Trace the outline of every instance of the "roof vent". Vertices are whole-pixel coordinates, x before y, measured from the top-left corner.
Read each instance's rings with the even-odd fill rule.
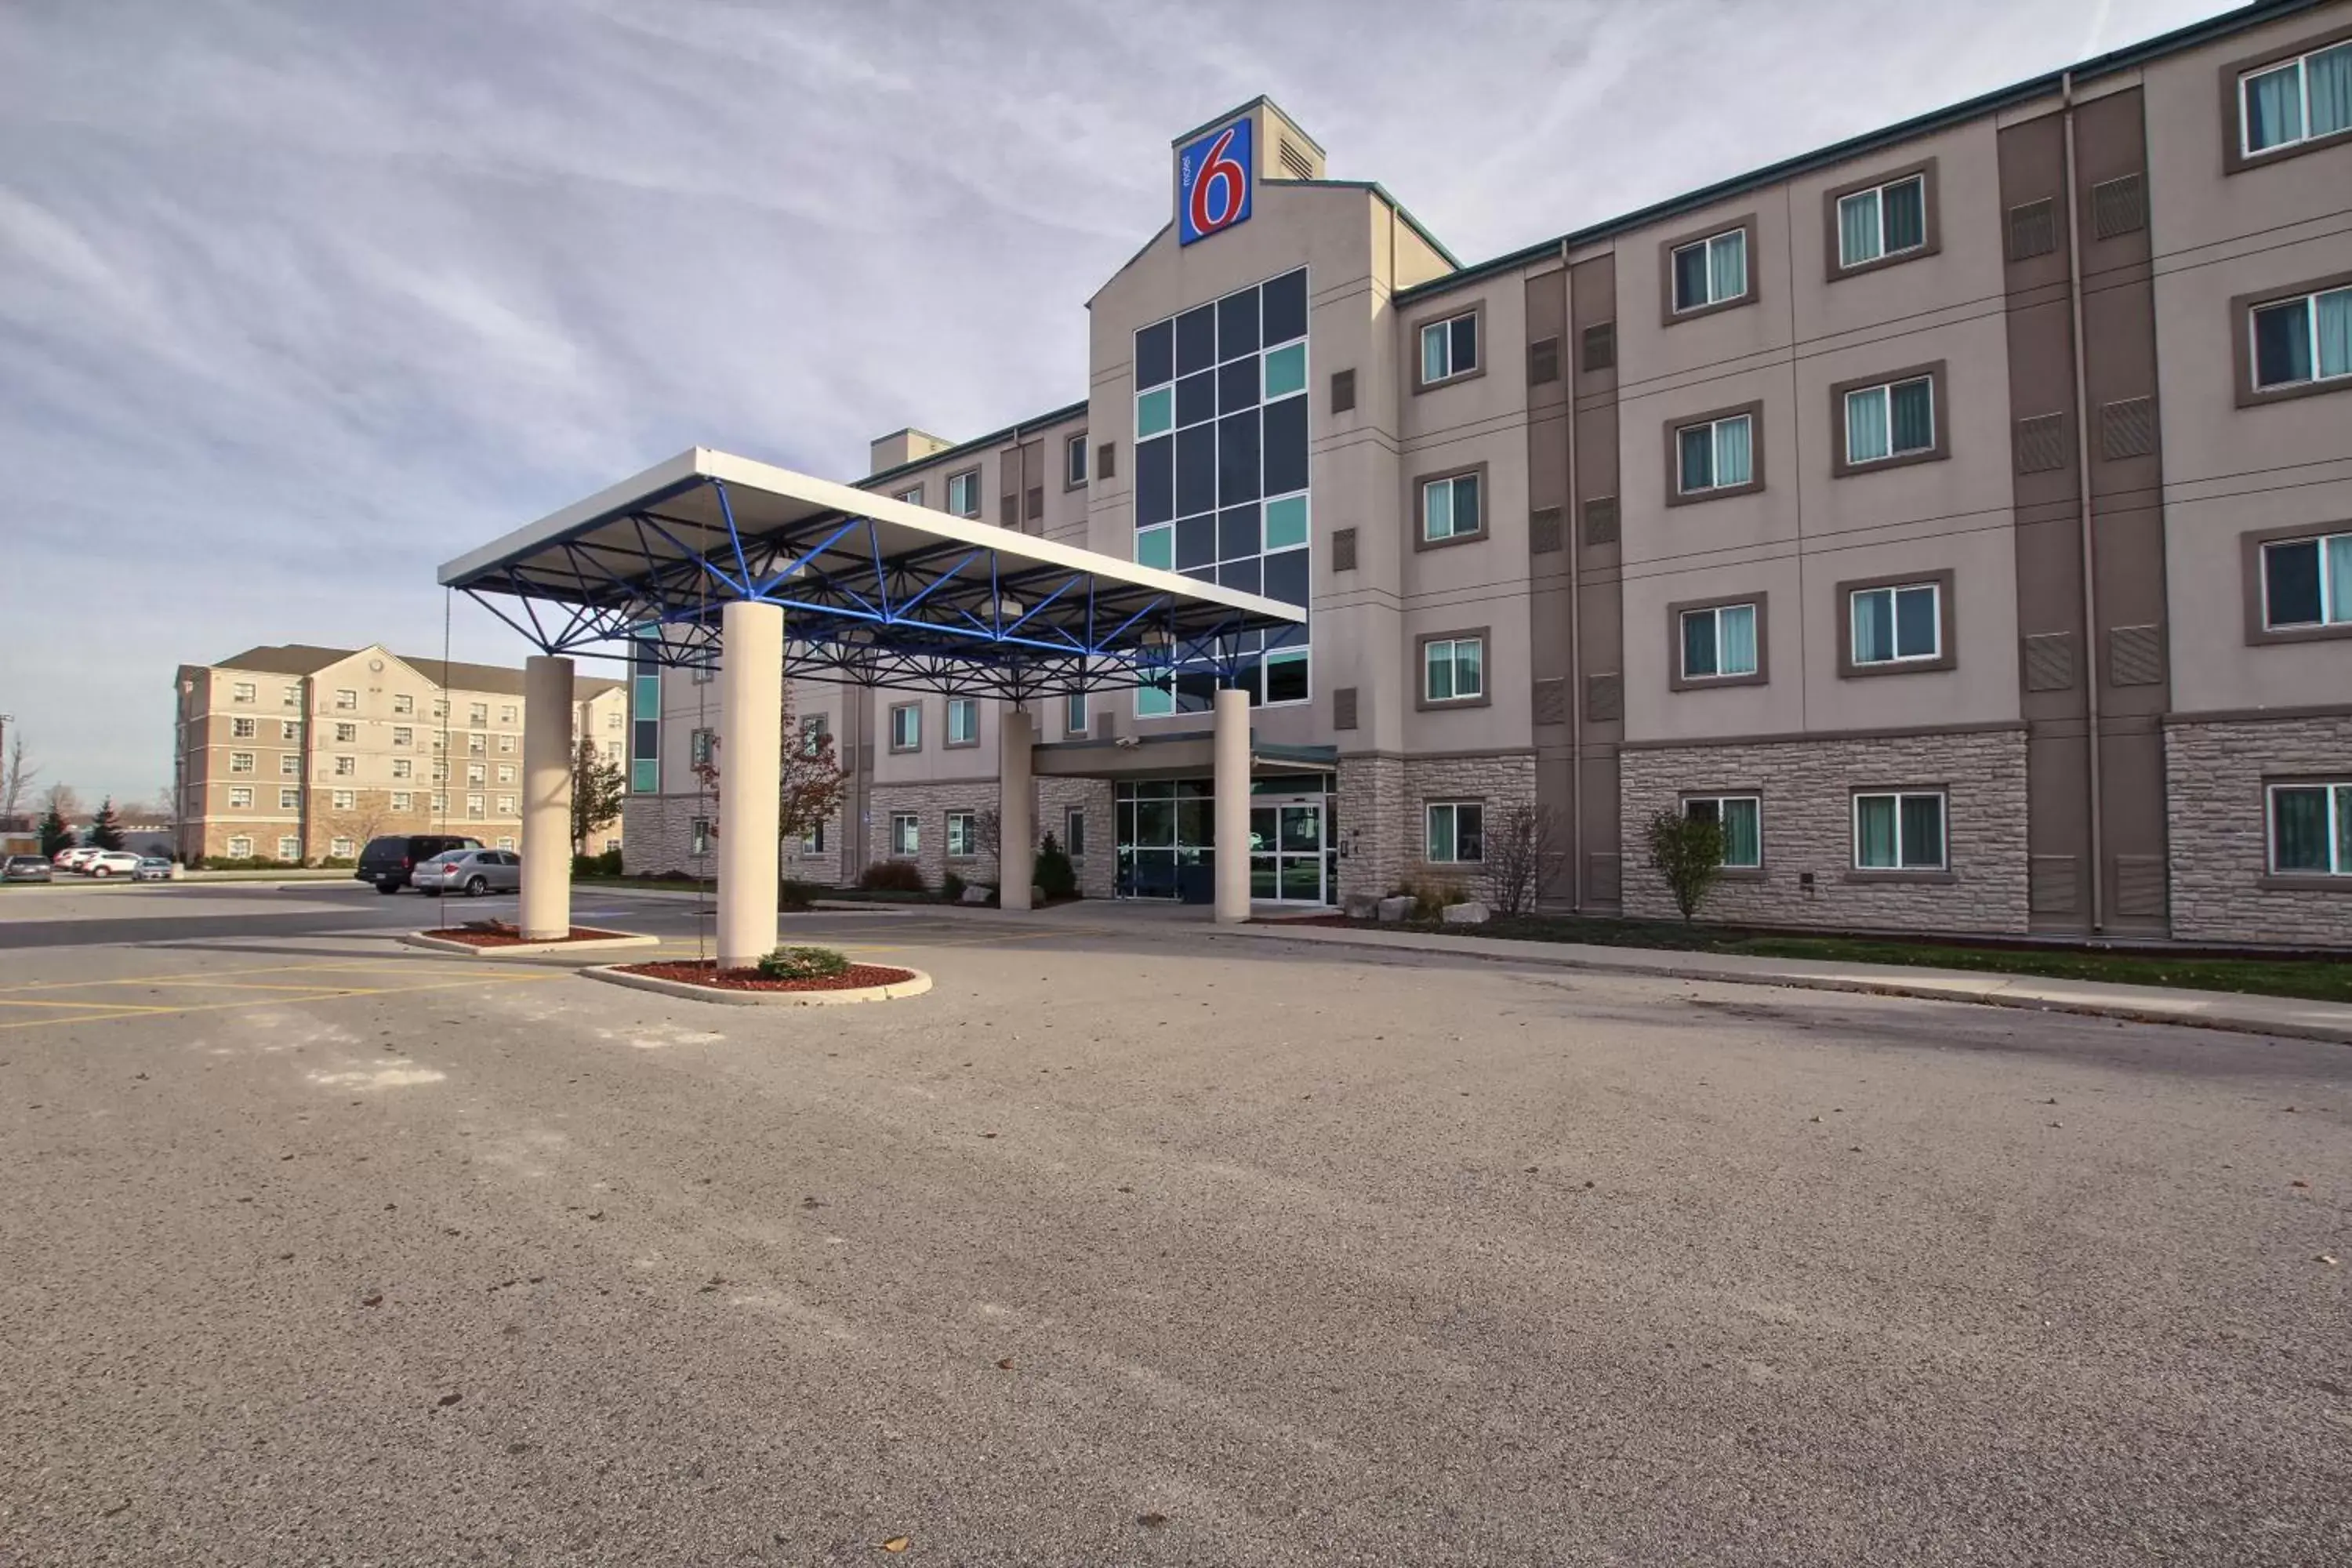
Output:
[[[1278,142],[1277,161],[1284,173],[1290,178],[1300,180],[1309,180],[1318,177],[1313,161],[1286,136]]]

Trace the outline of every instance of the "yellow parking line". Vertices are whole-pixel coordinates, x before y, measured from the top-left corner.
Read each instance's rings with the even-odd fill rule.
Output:
[[[352,997],[403,994],[473,985],[513,984],[563,978],[565,971],[474,973],[462,979],[410,986],[320,989],[299,994],[247,998],[215,1003],[176,1005],[126,1006],[119,1004],[93,1003],[78,1004],[95,1010],[63,1017],[47,1017],[0,1024],[0,1031],[69,1024],[204,1012],[247,1009],[296,1003],[345,999]]]
[[[122,1006],[132,1012],[164,1012],[173,1010],[167,1006],[124,1005],[86,1001],[12,1000],[0,998],[0,1006],[39,1008],[87,1008],[96,1006]]]
[[[149,975],[137,975],[75,981],[54,981],[0,987],[0,995],[102,985],[123,985],[255,974],[329,972],[337,973],[398,973],[429,965],[429,972],[458,973],[447,961],[422,958],[412,960],[329,960],[322,962]]]

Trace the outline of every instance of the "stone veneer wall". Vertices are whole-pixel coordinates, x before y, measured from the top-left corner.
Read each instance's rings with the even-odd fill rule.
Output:
[[[999,809],[999,784],[989,779],[946,784],[877,785],[870,791],[869,863],[894,858],[889,848],[891,815],[913,812],[920,818],[920,848],[915,860],[926,883],[936,889],[950,869],[968,882],[994,883],[999,865],[993,853],[949,860],[944,850],[948,811],[993,812]],[[1034,817],[1039,843],[1048,831],[1059,839],[1064,831],[1066,808],[1080,807],[1086,810],[1089,853],[1075,861],[1082,892],[1088,898],[1112,898],[1116,881],[1116,822],[1112,786],[1108,781],[1080,778],[1042,778],[1034,780]]]
[[[2342,888],[2264,887],[2268,873],[2267,780],[2296,775],[2352,778],[2352,713],[2330,717],[2168,725],[2165,734],[2172,935],[2181,941],[2276,942],[2323,945],[2352,945],[2352,878],[2342,879]]]
[[[1343,757],[1339,763],[1338,827],[1350,851],[1339,860],[1339,896],[1381,896],[1404,884],[1451,884],[1474,898],[1481,895],[1480,868],[1474,865],[1433,865],[1422,858],[1426,847],[1424,809],[1429,801],[1480,801],[1490,815],[1536,799],[1536,759],[1530,752],[1496,754]]]
[[[632,795],[624,802],[624,874],[714,876],[717,870],[716,855],[696,857],[692,852],[692,821],[698,816],[716,816],[716,803],[696,793],[656,795]],[[814,856],[802,856],[797,839],[782,847],[780,865],[783,877],[835,886],[840,881],[839,820],[827,823],[825,851]]]
[[[1641,847],[1642,826],[1656,810],[1677,807],[1684,794],[1759,794],[1764,864],[1761,875],[1727,876],[1709,897],[1703,917],[1717,921],[1865,930],[2023,933],[2028,928],[2026,734],[2021,730],[1630,749],[1621,752],[1621,804],[1625,834],[1624,913],[1636,918],[1676,918],[1671,894]],[[1938,785],[1948,790],[1947,875],[1930,879],[1858,876],[1852,871],[1851,793],[1857,788],[1906,788]]]

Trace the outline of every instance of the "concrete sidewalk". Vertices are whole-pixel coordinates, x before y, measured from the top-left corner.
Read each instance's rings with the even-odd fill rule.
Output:
[[[2027,975],[1498,939],[1415,931],[1388,931],[1271,922],[1214,928],[1218,937],[1311,943],[1360,949],[1442,953],[1505,963],[1958,1001],[2352,1044],[2352,1005],[2231,993],[2074,981]]]

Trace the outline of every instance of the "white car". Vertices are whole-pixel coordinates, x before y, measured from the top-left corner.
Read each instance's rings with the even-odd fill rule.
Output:
[[[68,871],[79,871],[84,869],[89,858],[102,851],[91,846],[77,846],[61,851],[53,860],[53,867],[57,869]]]
[[[142,858],[132,852],[122,850],[96,850],[77,868],[84,874],[99,879],[132,875],[138,870]]]

